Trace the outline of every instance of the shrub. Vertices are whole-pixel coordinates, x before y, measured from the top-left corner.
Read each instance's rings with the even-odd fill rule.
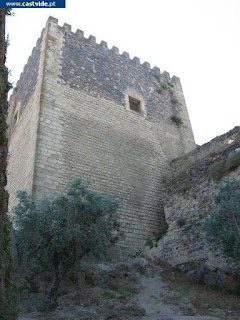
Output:
[[[180,227],[184,226],[186,223],[186,218],[181,217],[181,219],[180,217],[177,221],[177,225]]]
[[[168,227],[167,225],[167,227],[159,232],[155,237],[155,239],[156,243],[161,240],[166,233],[167,233]],[[157,244],[156,245],[157,247]]]
[[[168,177],[165,175],[164,174],[161,178],[161,182],[164,183],[166,183],[168,181]]]
[[[151,249],[155,246],[154,245],[153,241],[149,236],[146,240],[145,245]]]
[[[176,96],[173,96],[171,99],[171,103],[175,105],[176,104],[179,102]]]
[[[204,224],[206,232],[208,236],[209,241],[214,242],[217,247],[221,246],[226,257],[231,258],[237,262],[239,262],[240,256],[240,180],[234,180],[232,181],[228,181],[220,188],[218,193],[215,198],[216,209],[212,211],[209,219]]]
[[[181,126],[183,123],[181,118],[177,116],[172,116],[171,119],[177,126]]]
[[[164,82],[161,86],[162,89],[165,90],[167,89],[167,86]]]
[[[126,298],[128,298],[132,296],[133,294],[133,293],[129,288],[125,287],[122,285],[121,285],[116,288],[116,292],[120,295]]]
[[[92,191],[83,185],[80,179],[76,179],[70,185],[66,196],[59,196],[51,200],[46,198],[42,199],[36,203],[30,199],[26,192],[19,191],[17,195],[20,202],[15,209],[15,213],[16,217],[15,222],[16,227],[15,236],[18,252],[23,252],[19,256],[28,269],[36,272],[43,271],[52,271],[52,283],[46,294],[45,301],[45,308],[51,310],[57,306],[56,294],[60,283],[65,276],[74,266],[78,262],[86,255],[92,254],[98,257],[103,256],[107,247],[116,242],[118,238],[118,226],[116,213],[119,206],[117,202],[101,195],[98,192]]]
[[[160,88],[156,91],[160,94],[164,93],[163,92],[163,89],[161,88]]]
[[[220,161],[214,164],[210,167],[210,175],[213,180],[217,182],[218,181],[220,181],[222,177],[223,177],[226,172],[225,163],[223,160]]]
[[[236,169],[240,164],[240,152],[234,151],[234,152],[230,154],[226,162],[226,170],[229,171]]]
[[[160,75],[156,73],[151,74],[156,78],[156,79],[160,84]]]

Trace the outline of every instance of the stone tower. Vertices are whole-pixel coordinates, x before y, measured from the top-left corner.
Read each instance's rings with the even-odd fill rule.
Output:
[[[128,53],[119,54],[118,48],[109,49],[106,42],[96,43],[95,37],[85,38],[81,29],[73,33],[69,25],[59,26],[57,19],[50,17],[23,71],[10,100],[9,113],[9,143],[8,188],[10,195],[10,210],[16,203],[16,190],[27,190],[35,198],[43,194],[52,195],[64,192],[68,183],[75,177],[81,177],[84,182],[90,180],[92,188],[101,192],[116,195],[122,205],[119,213],[122,227],[126,235],[126,240],[137,246],[150,235],[159,232],[164,216],[161,203],[161,176],[167,173],[169,160],[183,155],[195,148],[195,143],[179,78],[170,76],[167,72],[160,73],[158,68],[151,68],[148,62],[141,64],[139,58],[130,59]],[[181,125],[175,123],[179,118],[183,121]]]

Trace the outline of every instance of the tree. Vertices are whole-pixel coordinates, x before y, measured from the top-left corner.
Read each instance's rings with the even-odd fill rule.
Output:
[[[218,247],[220,244],[223,249],[225,255],[230,258],[239,263],[240,259],[240,180],[225,181],[225,185],[221,187],[218,193],[215,198],[216,208],[211,214],[210,218],[207,220],[205,225],[207,234],[208,234]]]
[[[115,243],[118,238],[117,210],[119,206],[117,202],[101,195],[100,193],[90,190],[82,184],[81,179],[76,179],[70,184],[66,196],[59,196],[52,199],[43,198],[37,203],[31,200],[26,192],[18,192],[19,203],[15,209],[16,219],[16,242],[19,250],[23,252],[23,261],[32,269],[46,271],[51,270],[53,276],[51,285],[47,291],[45,302],[45,307],[49,310],[53,309],[57,306],[56,293],[60,283],[70,269],[85,256],[91,253],[96,256],[101,256],[105,254],[106,248]]]
[[[16,298],[12,282],[12,265],[10,249],[11,245],[10,230],[10,223],[7,215],[8,201],[8,195],[5,189],[7,181],[6,177],[7,155],[7,126],[6,122],[7,112],[7,95],[10,88],[10,85],[8,81],[8,70],[5,65],[6,53],[7,45],[5,39],[5,21],[6,15],[10,15],[10,11],[5,9],[0,9],[0,311],[0,320],[7,320],[16,319]]]

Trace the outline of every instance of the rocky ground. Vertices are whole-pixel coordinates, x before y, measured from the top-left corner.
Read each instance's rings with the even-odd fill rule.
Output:
[[[44,313],[37,311],[40,306],[42,287],[38,284],[29,284],[29,288],[22,293],[21,304],[21,313],[19,320],[45,319],[50,320],[109,320],[147,319],[154,320],[235,320],[240,319],[240,297],[214,290],[205,286],[187,282],[177,271],[158,261],[153,262],[143,257],[138,257],[116,262],[108,262],[94,265],[84,264],[79,271],[70,275],[68,280],[63,283],[59,292],[59,306],[54,312]]]

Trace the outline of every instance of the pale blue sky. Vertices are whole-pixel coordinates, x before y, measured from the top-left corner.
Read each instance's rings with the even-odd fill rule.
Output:
[[[72,25],[72,30],[82,29],[86,36],[95,35],[98,43],[102,40],[107,41],[110,48],[114,45],[120,48],[120,52],[127,51],[131,57],[138,56],[142,62],[147,61],[153,66],[158,66],[161,70],[180,77],[192,124],[196,142],[202,144],[240,124],[240,4],[240,0],[120,0],[66,0],[67,9],[16,9],[14,17],[8,18],[7,29],[10,39],[7,63],[12,72],[11,80],[16,83],[49,15],[57,17],[61,26],[65,22]]]

